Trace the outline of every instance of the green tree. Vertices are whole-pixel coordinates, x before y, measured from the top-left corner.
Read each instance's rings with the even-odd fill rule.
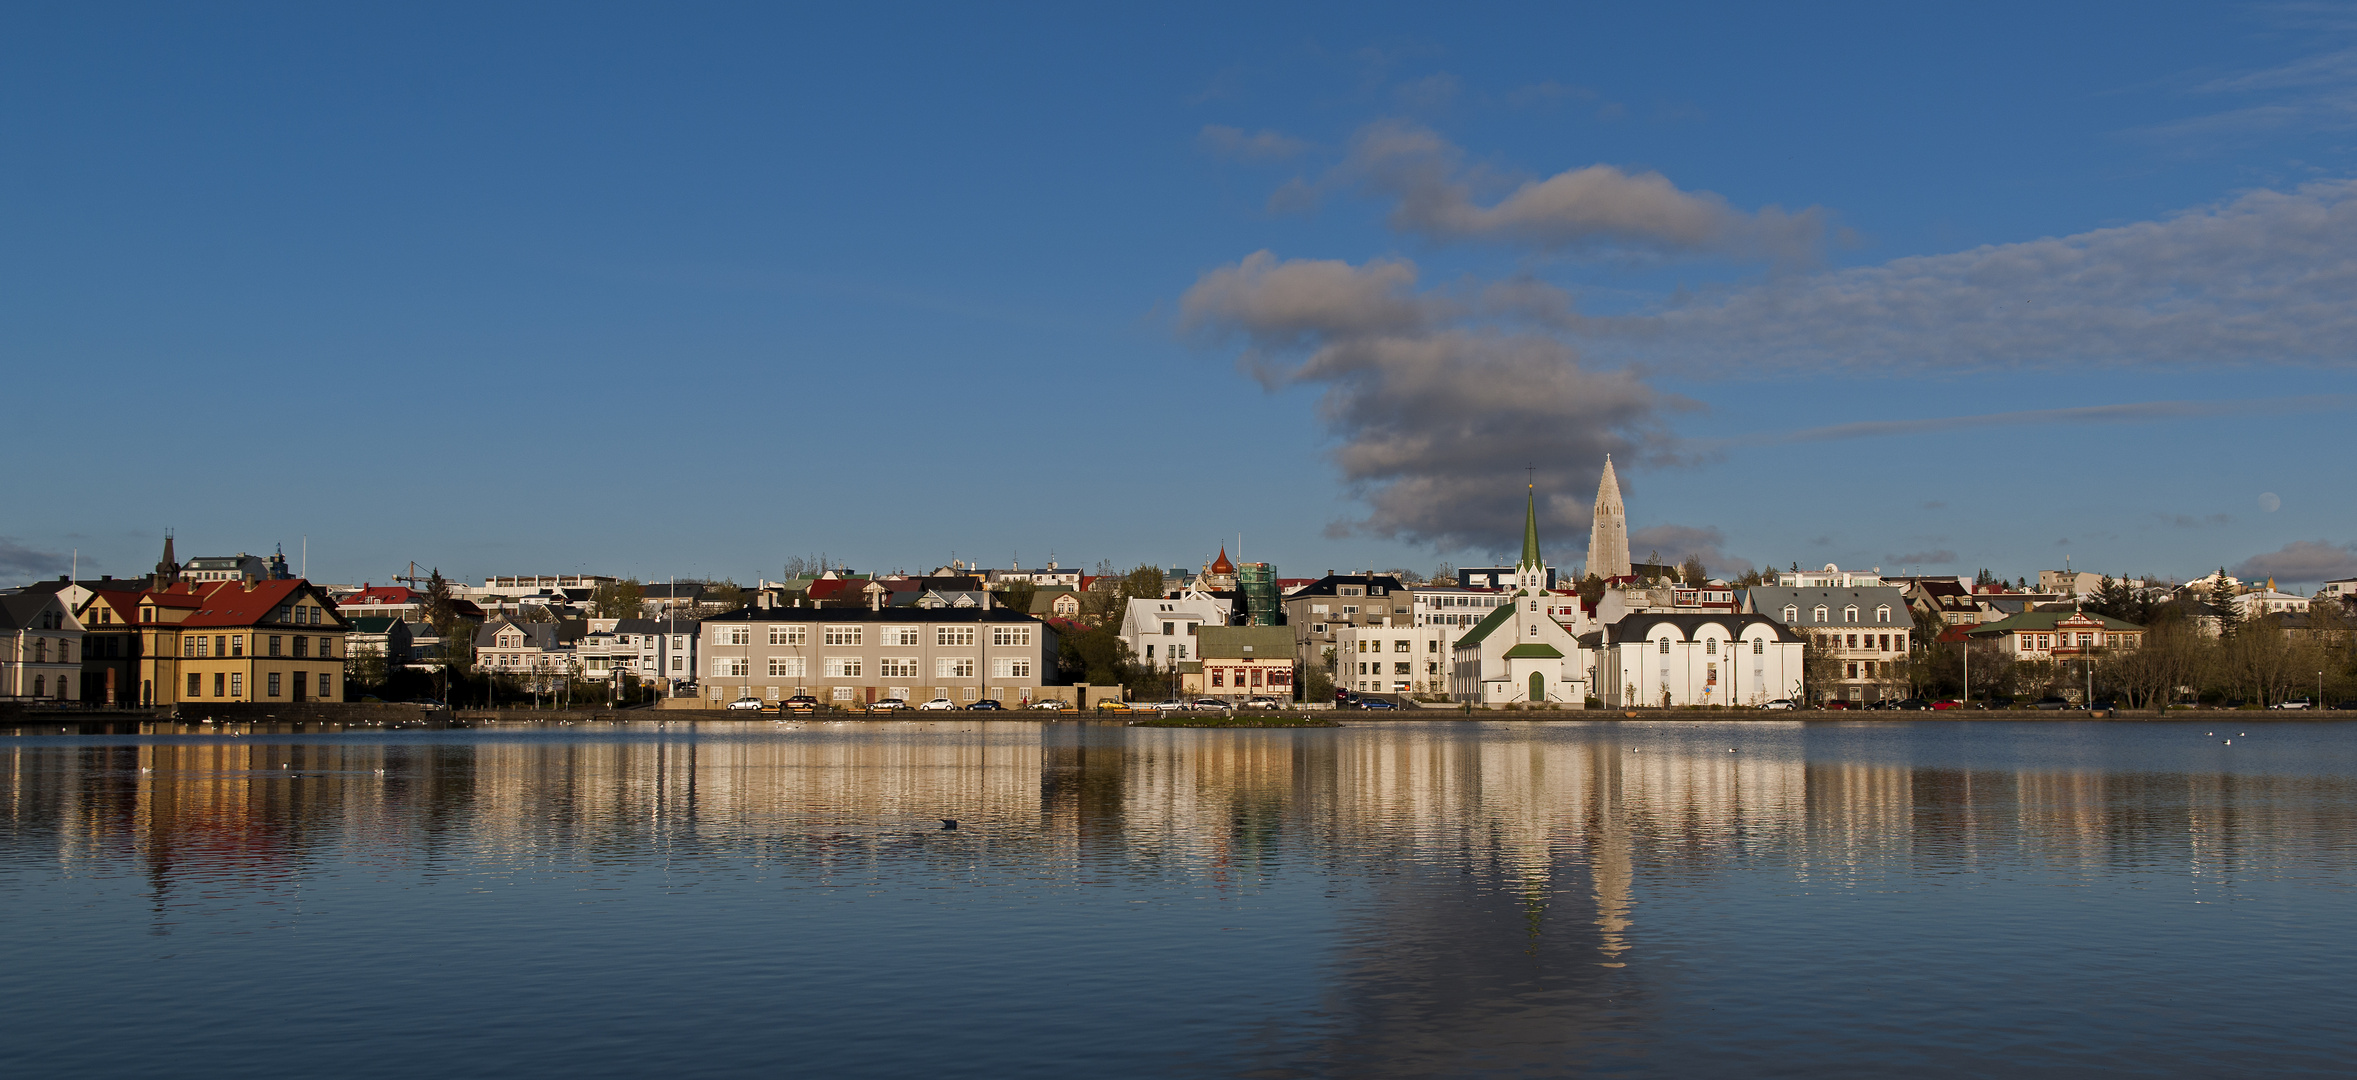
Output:
[[[1596,574],[1590,573],[1578,583],[1577,590],[1584,604],[1592,608],[1599,602],[1607,587],[1605,582]]]
[[[644,588],[636,579],[626,579],[622,581],[598,585],[593,591],[590,603],[591,612],[599,617],[616,619],[635,618],[640,615],[644,597]]]
[[[1707,570],[1703,561],[1698,555],[1689,553],[1682,561],[1678,569],[1681,579],[1688,588],[1700,588],[1708,579]]]
[[[1157,599],[1165,596],[1163,570],[1151,564],[1141,564],[1124,575],[1118,587],[1119,592],[1123,599]]]
[[[1011,582],[999,591],[999,603],[1011,610],[1029,613],[1037,593],[1037,585],[1031,582]]]

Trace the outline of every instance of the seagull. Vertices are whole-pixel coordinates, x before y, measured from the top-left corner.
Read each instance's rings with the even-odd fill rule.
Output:
[[[2224,741],[2224,745],[2231,745],[2233,739],[2229,738]]]
[[[954,830],[958,827],[958,823],[957,819],[941,819],[943,830]]]

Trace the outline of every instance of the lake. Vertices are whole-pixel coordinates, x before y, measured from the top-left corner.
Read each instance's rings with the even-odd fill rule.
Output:
[[[0,735],[1,1073],[12,1076],[1398,1076],[2346,1075],[2357,1068],[2357,726],[2302,722],[1372,722],[1309,730],[1134,729],[1100,722],[941,721],[520,725],[444,730],[300,732],[185,726],[139,735]]]

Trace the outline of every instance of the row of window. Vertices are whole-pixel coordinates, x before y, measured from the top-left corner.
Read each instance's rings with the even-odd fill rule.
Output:
[[[1290,687],[1292,680],[1291,668],[1265,669],[1261,668],[1235,669],[1214,667],[1208,670],[1211,687]]]
[[[832,646],[859,646],[864,644],[867,627],[855,625],[830,625],[821,628],[821,643]],[[766,630],[766,643],[772,645],[802,646],[808,644],[809,628],[803,625],[773,625]],[[1033,644],[1033,628],[1028,626],[993,626],[989,642],[995,646],[1027,646]],[[888,646],[918,646],[922,630],[915,626],[887,626],[879,629],[877,644]],[[973,626],[939,626],[934,628],[936,646],[969,646],[975,644],[976,634]],[[715,628],[715,645],[748,645],[752,643],[752,627],[741,625]]]
[[[1375,662],[1358,662],[1358,675],[1383,675],[1383,662]],[[1393,662],[1392,675],[1413,675],[1413,662]],[[1426,662],[1426,674],[1439,674],[1439,664],[1436,662]]]
[[[1855,649],[1877,649],[1881,651],[1903,651],[1907,648],[1906,635],[1844,634],[1825,634],[1818,636],[1827,647]]]
[[[1719,640],[1713,637],[1704,639],[1705,655],[1717,655],[1719,651]],[[1665,656],[1671,652],[1672,639],[1665,637],[1658,639],[1658,651]],[[1751,641],[1753,655],[1764,655],[1765,638]],[[1739,649],[1742,643],[1739,639],[1730,642],[1730,652]]]
[[[292,683],[292,694],[296,697],[313,697],[324,700],[333,699],[333,675],[329,672],[308,673],[299,671],[286,674]],[[237,698],[245,695],[244,672],[214,672],[211,678],[211,696],[217,698]],[[281,672],[264,673],[265,696],[273,698],[285,696]],[[203,697],[205,679],[203,673],[188,673],[186,677],[186,698],[193,699]],[[309,681],[315,677],[316,684]]]
[[[1381,639],[1358,639],[1355,651],[1360,653],[1383,652]],[[1398,653],[1412,653],[1412,642],[1407,639],[1393,639],[1391,651]],[[1427,652],[1438,653],[1438,639],[1429,639]]]
[[[1855,606],[1849,606],[1843,609],[1843,623],[1856,624],[1860,622],[1860,609]],[[1830,608],[1820,605],[1813,609],[1813,623],[1822,624],[1829,622]],[[1787,605],[1783,610],[1783,621],[1788,625],[1798,621],[1800,610],[1796,605]],[[1883,624],[1891,623],[1891,608],[1886,605],[1877,607],[1875,614],[1875,622]]]
[[[183,658],[242,657],[246,655],[246,642],[244,634],[210,635],[182,635]],[[309,658],[312,638],[302,634],[291,638],[291,653],[287,652],[288,642],[280,635],[256,635],[257,642],[265,651],[262,655],[273,657],[289,655],[298,658]],[[323,658],[334,658],[333,637],[322,636],[317,639],[318,655]]]
[[[1031,678],[1035,669],[1035,662],[1029,657],[993,657],[990,662],[990,676],[1004,678]],[[824,676],[828,678],[866,678],[867,660],[861,657],[826,657],[823,662]],[[878,659],[875,664],[877,678],[919,678],[919,659],[912,657],[893,657]],[[935,657],[934,676],[942,678],[976,678],[977,660],[971,657]],[[772,677],[807,677],[809,670],[807,657],[767,657],[767,676]],[[711,663],[715,677],[736,678],[751,677],[751,661],[744,657],[715,657]]]

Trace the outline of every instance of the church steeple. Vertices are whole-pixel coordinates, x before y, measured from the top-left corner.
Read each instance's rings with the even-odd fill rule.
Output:
[[[1546,586],[1544,565],[1539,546],[1535,507],[1535,483],[1528,486],[1526,493],[1526,519],[1521,557],[1516,568],[1517,588],[1541,592]]]

